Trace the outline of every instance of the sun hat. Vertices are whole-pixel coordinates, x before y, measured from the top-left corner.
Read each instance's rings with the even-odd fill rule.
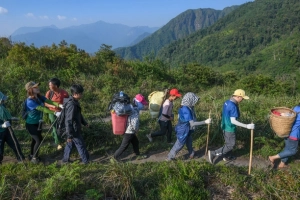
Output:
[[[148,102],[146,101],[144,96],[140,94],[137,94],[135,97],[136,100],[144,105],[148,105]]]
[[[170,95],[178,97],[179,97],[183,96],[179,93],[178,89],[174,88],[172,89],[171,89],[169,93],[170,93]]]
[[[241,89],[237,89],[236,91],[235,89],[233,96],[239,96],[243,98],[244,99],[249,99],[249,97],[245,95],[245,91]]]
[[[28,90],[32,88],[37,87],[41,84],[40,83],[36,83],[32,81],[31,81],[27,83],[26,82],[25,89]]]

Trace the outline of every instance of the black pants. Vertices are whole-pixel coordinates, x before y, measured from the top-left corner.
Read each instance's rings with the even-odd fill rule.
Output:
[[[160,136],[167,134],[167,141],[169,144],[172,140],[171,141],[172,133],[172,124],[170,120],[164,121],[159,120],[160,130],[160,131],[155,132],[151,134],[151,137],[155,137]]]
[[[117,159],[118,159],[118,158],[128,147],[130,143],[132,144],[133,148],[135,154],[138,155],[140,154],[139,149],[139,141],[136,135],[134,134],[126,134],[126,132],[123,136],[123,139],[121,144],[119,148],[114,154],[114,158]]]
[[[16,157],[18,160],[25,159],[25,158],[22,152],[18,141],[14,134],[9,132],[8,128],[6,128],[4,132],[0,132],[0,164],[3,159],[4,151],[4,147],[5,141],[11,149],[12,149],[16,156]],[[21,159],[19,156],[20,153]],[[19,151],[19,155],[18,153]]]
[[[26,128],[30,134],[32,138],[31,144],[31,148],[30,155],[33,155],[33,157],[37,157],[38,155],[38,151],[37,151],[43,139],[42,134],[41,136],[42,132],[43,131],[38,131],[38,124],[27,124],[26,122]]]

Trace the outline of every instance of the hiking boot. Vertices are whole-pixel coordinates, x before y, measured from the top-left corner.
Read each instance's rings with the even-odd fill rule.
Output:
[[[236,157],[232,156],[225,156],[227,157],[223,157],[223,161],[227,162],[232,161],[236,159]]]
[[[190,154],[189,158],[192,159],[194,158],[195,151],[194,153],[194,151]]]
[[[151,134],[146,134],[146,135],[149,140],[149,142],[152,142],[152,139]]]
[[[31,159],[31,162],[35,164],[38,164],[40,161],[41,160],[37,157],[35,157]]]
[[[208,151],[208,158],[210,163],[213,164],[214,164],[213,161],[216,155],[215,154],[215,153],[209,150]]]

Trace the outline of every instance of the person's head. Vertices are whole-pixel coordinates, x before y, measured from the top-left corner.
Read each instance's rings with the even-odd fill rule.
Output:
[[[1,92],[0,93],[0,104],[4,104],[5,102],[8,98],[8,97]]]
[[[236,89],[238,90],[235,90],[232,96],[235,100],[239,103],[244,99],[248,100],[249,98],[249,97],[245,95],[245,91],[241,89]]]
[[[148,107],[148,103],[143,95],[139,94],[138,93],[135,97],[133,102],[139,109],[140,110],[146,109]]]
[[[199,97],[195,94],[191,92],[189,92],[185,94],[182,99],[181,104],[181,105],[190,107],[194,107],[197,102],[199,101],[200,97]]]
[[[39,87],[40,83],[36,83],[32,81],[31,81],[27,83],[26,82],[25,88],[27,92],[27,95],[33,97],[31,96],[36,96],[40,94],[40,90]]]
[[[172,101],[176,100],[176,99],[181,97],[182,96],[179,92],[178,89],[174,88],[170,90],[169,93],[170,97],[169,95],[169,100]]]
[[[49,89],[53,91],[57,90],[60,86],[60,80],[57,78],[51,78],[49,81],[48,86],[49,84]]]
[[[83,85],[82,87],[80,84],[73,84],[70,89],[71,93],[71,94],[73,97],[74,98],[78,100],[81,99],[82,95],[84,91]]]

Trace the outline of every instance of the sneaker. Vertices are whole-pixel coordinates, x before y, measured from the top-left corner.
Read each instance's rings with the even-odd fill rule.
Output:
[[[213,160],[215,157],[215,155],[212,151],[208,150],[208,158],[210,163],[213,164]]]
[[[232,161],[236,159],[236,157],[232,156],[226,156],[228,157],[223,157],[223,161],[227,162]]]
[[[57,150],[59,150],[63,148],[62,145],[59,144],[57,147]]]
[[[37,164],[40,162],[40,159],[37,157],[33,158],[31,160],[32,163]]]
[[[190,154],[189,158],[192,159],[194,158],[195,151],[194,153],[194,151]]]
[[[152,139],[151,134],[146,134],[146,135],[149,140],[149,142],[152,142]]]

